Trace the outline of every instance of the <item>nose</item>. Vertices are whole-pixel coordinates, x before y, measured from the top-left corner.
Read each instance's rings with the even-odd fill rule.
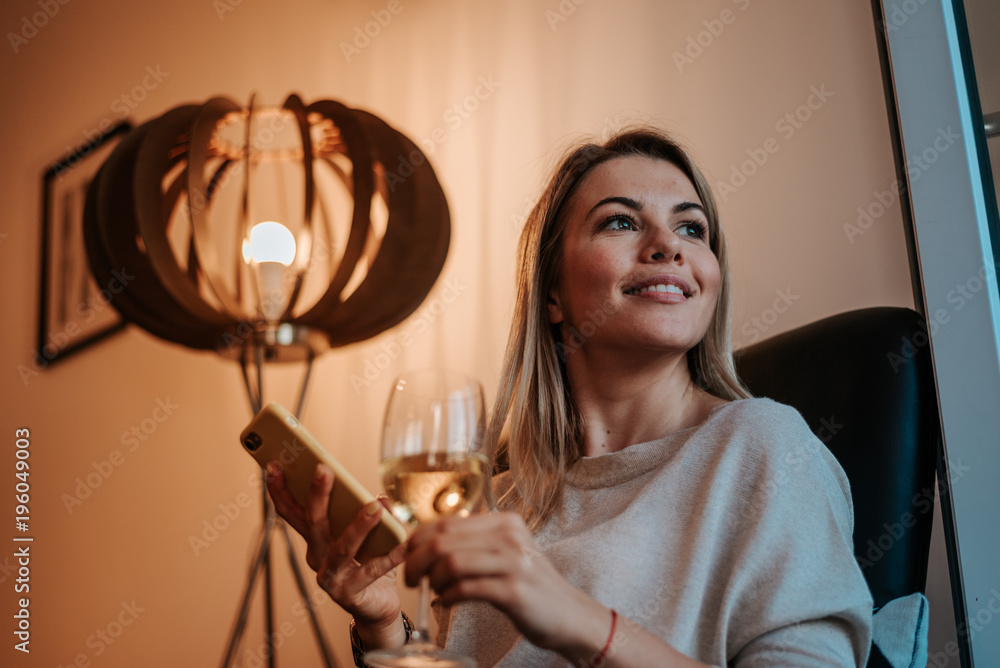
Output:
[[[680,237],[671,230],[665,230],[661,231],[657,231],[650,241],[646,251],[642,254],[652,262],[664,262],[670,260],[674,262],[681,262],[682,260]]]

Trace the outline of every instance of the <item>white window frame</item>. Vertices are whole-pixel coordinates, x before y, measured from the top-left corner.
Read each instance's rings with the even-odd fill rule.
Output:
[[[983,129],[983,118],[976,91],[961,0],[873,0],[878,29],[884,37],[891,76],[889,107],[898,131],[897,155],[907,185],[911,239],[915,300],[926,316],[937,388],[943,444],[939,477],[946,490],[942,504],[962,666],[1000,666],[1000,304],[991,220],[996,231],[997,211]]]

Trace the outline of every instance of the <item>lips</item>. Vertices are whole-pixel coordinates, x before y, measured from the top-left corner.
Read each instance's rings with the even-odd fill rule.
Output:
[[[692,293],[691,289],[687,282],[678,276],[668,275],[660,275],[651,277],[633,285],[623,291],[625,295],[635,295],[653,293],[663,293],[681,295],[685,298],[689,298]]]

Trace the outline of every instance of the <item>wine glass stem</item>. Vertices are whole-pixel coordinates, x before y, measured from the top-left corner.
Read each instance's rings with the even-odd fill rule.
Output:
[[[411,642],[424,643],[432,643],[429,632],[430,589],[429,576],[423,576],[420,581],[418,597],[416,628],[413,632],[411,638]]]

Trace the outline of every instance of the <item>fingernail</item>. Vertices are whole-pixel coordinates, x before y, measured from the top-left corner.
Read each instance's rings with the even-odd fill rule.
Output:
[[[272,461],[266,465],[266,475],[268,480],[274,480],[276,477],[279,469],[277,463]]]
[[[319,465],[316,469],[314,477],[316,481],[321,481],[324,477],[324,471],[321,466],[320,468]]]
[[[365,506],[365,513],[369,516],[373,516],[380,512],[382,507],[380,502],[376,499]]]

